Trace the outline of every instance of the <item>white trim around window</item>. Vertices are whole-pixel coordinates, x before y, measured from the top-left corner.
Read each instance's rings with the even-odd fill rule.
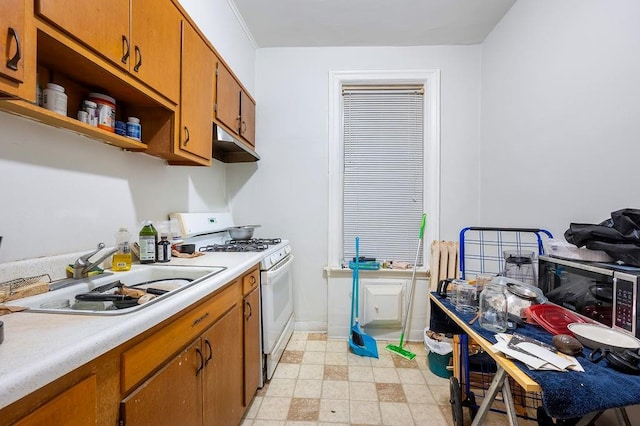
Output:
[[[440,71],[436,69],[429,70],[385,71],[329,71],[329,106],[328,123],[329,127],[328,160],[329,181],[328,220],[328,267],[339,267],[342,255],[342,198],[343,142],[341,105],[342,99],[341,90],[343,85],[358,84],[423,84],[425,89],[424,106],[425,131],[424,162],[425,195],[424,200],[424,211],[427,215],[427,225],[424,237],[424,254],[428,257],[430,241],[439,239],[440,185]],[[416,238],[420,225],[416,224]]]

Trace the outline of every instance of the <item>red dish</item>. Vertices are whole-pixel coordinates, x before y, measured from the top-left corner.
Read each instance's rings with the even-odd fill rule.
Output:
[[[573,333],[569,330],[567,326],[572,323],[594,323],[594,322],[578,315],[575,313],[561,306],[550,304],[541,304],[537,305],[533,305],[529,307],[530,316],[534,321],[546,330],[554,335],[561,334],[565,334],[573,336]]]

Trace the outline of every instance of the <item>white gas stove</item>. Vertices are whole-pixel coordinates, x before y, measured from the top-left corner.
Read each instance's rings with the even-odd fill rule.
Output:
[[[271,378],[279,360],[293,332],[294,325],[293,302],[293,286],[291,268],[293,258],[289,241],[278,238],[259,238],[248,240],[232,240],[226,230],[234,225],[231,214],[227,212],[218,213],[174,213],[169,216],[178,220],[185,244],[194,244],[196,251],[207,252],[205,256],[197,257],[197,263],[203,265],[210,260],[212,264],[219,262],[222,256],[260,256],[261,319],[262,329],[263,375],[260,382],[261,387],[266,380]]]

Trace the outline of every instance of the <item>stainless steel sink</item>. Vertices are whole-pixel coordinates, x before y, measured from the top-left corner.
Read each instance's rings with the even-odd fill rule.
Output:
[[[225,267],[158,266],[138,265],[133,265],[130,271],[107,274],[79,280],[64,280],[51,283],[49,292],[8,302],[5,304],[27,307],[29,312],[65,314],[96,315],[118,315],[127,314],[161,302],[171,296],[185,289],[207,280],[226,269]],[[79,303],[76,299],[76,295],[88,293],[97,288],[119,281],[127,287],[140,286],[143,290],[146,286],[142,284],[158,280],[177,280],[171,282],[171,289],[165,293],[156,297],[145,303],[119,309],[111,302],[83,302]]]

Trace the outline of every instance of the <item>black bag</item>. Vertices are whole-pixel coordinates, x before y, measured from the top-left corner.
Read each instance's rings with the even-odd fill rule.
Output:
[[[635,266],[640,266],[640,210],[627,208],[610,213],[612,217],[598,224],[579,224],[571,223],[569,228],[564,234],[566,241],[580,247],[585,247],[592,250],[600,250],[605,252],[614,259]]]

